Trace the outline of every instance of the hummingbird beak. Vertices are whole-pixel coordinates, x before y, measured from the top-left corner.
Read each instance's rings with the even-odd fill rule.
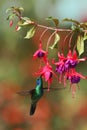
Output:
[[[57,91],[65,89],[65,87],[51,87],[50,89],[51,93],[53,91]],[[46,87],[42,89],[47,90],[48,90],[48,87]]]

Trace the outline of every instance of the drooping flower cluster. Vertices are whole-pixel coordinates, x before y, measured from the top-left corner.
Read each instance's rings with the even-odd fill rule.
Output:
[[[86,59],[85,57],[80,59],[78,59],[77,53],[74,49],[73,53],[70,49],[69,51],[66,57],[65,57],[63,53],[59,53],[58,51],[58,60],[56,63],[53,59],[52,62],[56,67],[55,70],[55,72],[53,71],[52,67],[49,62],[47,56],[48,56],[48,52],[44,51],[42,48],[42,43],[40,40],[39,48],[34,54],[34,56],[33,54],[34,59],[38,58],[43,60],[44,62],[44,66],[41,66],[39,70],[37,70],[39,71],[34,74],[38,76],[42,75],[42,76],[45,80],[46,81],[48,82],[48,90],[50,89],[50,85],[52,82],[53,74],[57,79],[57,75],[55,74],[56,73],[54,72],[58,73],[59,77],[58,80],[59,78],[59,83],[63,83],[62,82],[64,83],[64,87],[66,87],[66,81],[69,81],[70,83],[70,87],[72,91],[72,96],[74,97],[76,90],[76,85],[78,85],[78,82],[79,84],[81,78],[84,79],[86,79],[87,77],[80,74],[81,73],[76,72],[76,67],[79,62],[87,60]]]
[[[76,67],[79,62],[84,61],[87,59],[85,58],[78,59],[76,51],[75,51],[72,53],[70,49],[66,57],[61,53],[61,55],[58,51],[58,55],[59,61],[57,62],[52,61],[54,62],[52,63],[56,65],[56,72],[58,72],[60,76],[59,75],[59,80],[60,84],[62,82],[64,82],[64,86],[66,86],[66,81],[68,80],[70,82],[70,86],[72,91],[72,96],[74,97],[76,89],[76,84],[78,84],[79,83],[81,78],[84,79],[86,79],[87,77],[84,76],[77,72],[76,71]]]
[[[41,76],[45,78],[45,81],[49,82],[48,83],[48,91],[50,89],[50,85],[52,82],[52,78],[54,74],[56,78],[57,77],[55,73],[53,72],[52,67],[49,63],[48,61],[47,61],[44,67],[40,68],[40,70],[35,74],[39,76],[39,75],[43,75]]]
[[[54,74],[56,78],[57,77],[55,73],[54,73],[51,65],[50,65],[48,60],[47,57],[48,52],[47,52],[42,49],[42,44],[40,40],[39,48],[34,54],[34,56],[33,54],[34,59],[39,58],[44,60],[45,65],[41,67],[38,71],[37,73],[36,71],[35,75],[39,76],[42,75],[42,76],[45,80],[46,81],[48,82],[48,91],[50,89],[50,85],[52,82],[52,78]]]

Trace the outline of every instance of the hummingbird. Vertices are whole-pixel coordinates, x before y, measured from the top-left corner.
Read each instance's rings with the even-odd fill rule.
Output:
[[[30,111],[30,115],[33,115],[35,112],[37,104],[40,99],[43,95],[44,91],[43,90],[43,83],[42,76],[40,76],[40,77],[36,79],[36,87],[34,89],[30,90],[23,91],[19,92],[16,93],[19,94],[23,96],[29,95],[30,93],[31,97],[31,104]]]
[[[44,89],[45,90],[49,89],[47,87],[43,87],[43,83],[42,76],[40,76],[40,77],[36,79],[36,85],[34,89],[30,90],[22,91],[16,93],[22,96],[25,96],[30,95],[31,97],[31,101],[30,112],[30,116],[32,116],[35,112],[38,101],[40,100],[44,93]],[[64,89],[61,87],[62,88],[57,87],[59,88],[50,88],[53,90]]]

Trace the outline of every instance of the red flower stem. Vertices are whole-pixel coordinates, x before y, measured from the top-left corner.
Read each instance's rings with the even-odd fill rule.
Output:
[[[78,35],[74,46],[73,49],[74,51],[77,46],[77,44],[78,36],[80,35]]]
[[[77,42],[76,42],[73,48],[73,52],[74,51],[77,45]],[[76,41],[77,41],[77,40],[76,39]]]
[[[48,40],[47,43],[46,50],[48,53],[48,48],[51,40],[53,36],[54,36],[57,31],[56,29],[51,35]]]
[[[40,42],[42,38],[45,33],[47,32],[48,28],[46,28],[42,33],[40,37]]]
[[[71,43],[74,32],[72,32],[69,42],[69,50],[71,47]]]
[[[62,49],[62,51],[64,51],[63,46],[64,48],[64,45],[67,39],[72,32],[72,29],[69,34],[67,34],[63,42]]]

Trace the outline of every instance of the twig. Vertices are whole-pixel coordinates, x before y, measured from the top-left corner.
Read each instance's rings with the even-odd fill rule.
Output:
[[[71,32],[73,30],[69,29],[62,29],[50,27],[44,25],[38,24],[37,25],[38,27],[45,28],[50,29],[48,30],[58,31],[63,32],[61,31]]]
[[[42,38],[45,33],[47,32],[48,28],[46,28],[43,32],[40,37],[40,42]]]
[[[48,40],[47,43],[46,50],[48,53],[48,49],[51,39],[57,31],[56,29],[51,35]]]

